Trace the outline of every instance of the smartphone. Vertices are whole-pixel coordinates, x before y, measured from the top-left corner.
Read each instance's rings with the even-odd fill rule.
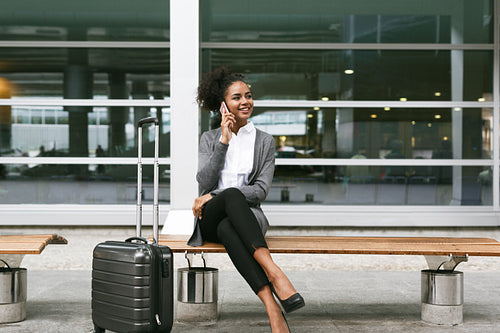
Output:
[[[229,111],[225,102],[223,101],[222,101],[220,109],[221,114],[228,113],[229,113]]]

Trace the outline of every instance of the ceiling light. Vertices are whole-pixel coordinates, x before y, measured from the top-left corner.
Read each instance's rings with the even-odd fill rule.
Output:
[[[427,125],[428,127],[432,127],[432,123],[428,123]]]
[[[456,107],[455,106],[454,111],[460,111],[463,110],[459,107]]]
[[[417,123],[415,121],[411,121],[411,124],[414,125]]]
[[[315,116],[312,114],[308,114],[307,116],[308,118],[312,118]]]
[[[322,97],[321,100],[323,101],[327,101],[330,99],[327,97]]]
[[[441,119],[441,115],[437,114],[433,116],[435,117],[433,118],[437,119]]]
[[[448,141],[448,137],[446,136],[444,136],[443,139],[443,141]]]
[[[389,107],[384,107],[384,111],[389,111],[392,109]]]
[[[441,92],[436,92],[433,94],[437,97],[440,97],[441,96]]]
[[[477,101],[481,102],[485,102],[485,98],[482,97],[477,99],[479,100]]]
[[[319,111],[320,109],[320,107],[314,107],[313,110],[315,111]]]
[[[402,97],[401,99],[400,97],[400,101],[404,101],[403,102],[407,101],[407,98],[406,97]]]
[[[354,70],[350,69],[346,69],[344,72],[345,74],[350,75],[354,74]]]
[[[373,119],[377,118],[377,115],[375,114],[371,114],[370,118],[371,117]]]

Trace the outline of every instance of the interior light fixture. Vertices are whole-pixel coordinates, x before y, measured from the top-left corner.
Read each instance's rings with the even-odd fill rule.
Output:
[[[307,118],[312,118],[315,116],[313,114],[309,114],[308,113]]]
[[[429,128],[432,127],[432,123],[428,123],[427,125]]]
[[[411,124],[414,125],[417,123],[415,121],[411,121]]]
[[[315,111],[319,111],[320,109],[320,107],[314,107],[313,110]]]
[[[448,141],[448,137],[446,136],[444,136],[443,139],[443,141]]]
[[[373,119],[377,118],[377,115],[375,114],[371,114],[370,118],[371,117]]]
[[[323,101],[327,101],[330,99],[327,97],[322,97],[321,100]]]
[[[477,99],[479,100],[477,101],[481,102],[485,102],[485,98],[482,97]]]
[[[460,111],[463,110],[459,107],[456,107],[455,106],[454,111]]]
[[[437,97],[440,97],[441,96],[441,92],[436,92],[433,94]]]
[[[344,72],[345,74],[350,75],[354,74],[354,70],[350,69],[346,69]]]
[[[401,96],[400,101],[406,102],[407,100],[407,98],[406,97],[402,97]]]
[[[389,107],[384,107],[384,111],[389,111],[392,109]]]
[[[437,119],[441,119],[441,115],[439,114],[437,114],[433,116],[435,117],[433,118]]]

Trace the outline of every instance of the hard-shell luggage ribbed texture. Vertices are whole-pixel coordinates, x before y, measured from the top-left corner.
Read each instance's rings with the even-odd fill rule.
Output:
[[[98,245],[94,248],[92,279],[92,318],[97,331],[107,329],[118,332],[170,332],[173,321],[173,256],[171,251],[168,247],[151,244],[107,241]]]
[[[173,324],[173,254],[169,247],[157,245],[159,210],[158,200],[159,180],[158,174],[159,132],[158,120],[154,118],[145,118],[138,121],[138,173],[137,212],[136,216],[137,228],[137,235],[124,241],[108,241],[98,244],[93,252],[92,289],[92,317],[95,333],[102,333],[107,329],[115,332],[128,333],[156,332],[161,333],[170,332]],[[149,123],[155,123],[154,191],[153,210],[153,244],[148,244],[148,240],[141,238],[142,216],[142,165],[141,161],[142,149],[142,126]]]

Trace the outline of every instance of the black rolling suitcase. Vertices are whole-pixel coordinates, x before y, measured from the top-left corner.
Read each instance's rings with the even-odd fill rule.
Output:
[[[121,333],[130,332],[170,332],[173,324],[173,254],[169,247],[157,245],[159,216],[158,195],[159,183],[158,179],[159,165],[158,159],[159,145],[159,133],[158,120],[154,118],[146,118],[139,121],[138,126],[138,155],[137,226],[137,237],[133,237],[123,241],[108,241],[98,244],[93,252],[92,289],[92,318],[94,325],[94,332],[99,333],[108,330]],[[155,122],[154,194],[153,243],[149,244],[147,240],[141,237],[142,217],[142,125]]]

